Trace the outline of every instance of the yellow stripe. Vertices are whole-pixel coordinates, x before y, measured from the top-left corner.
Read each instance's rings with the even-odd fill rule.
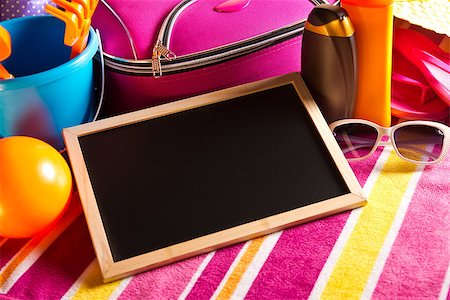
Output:
[[[416,165],[403,161],[392,151],[368,198],[368,204],[362,209],[361,214],[332,272],[325,288],[321,296],[322,299],[359,299],[363,291],[384,241],[394,220],[395,216],[413,173],[416,169]]]
[[[108,299],[117,288],[121,284],[122,280],[118,280],[110,283],[104,284],[103,281],[100,269],[96,260],[93,267],[88,271],[78,289],[71,299]]]
[[[229,299],[233,293],[242,277],[245,272],[255,256],[260,248],[263,242],[267,236],[257,238],[251,241],[249,246],[237,265],[229,277],[216,299]]]

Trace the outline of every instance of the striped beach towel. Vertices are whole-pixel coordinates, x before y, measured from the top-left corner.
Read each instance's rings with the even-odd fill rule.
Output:
[[[364,207],[298,226],[279,232],[107,284],[103,283],[78,199],[73,199],[70,208],[55,228],[31,239],[0,239],[0,299],[211,299],[247,298],[255,299],[449,299],[450,271],[450,157],[440,164],[433,166],[417,166],[401,160],[388,148],[365,161],[350,164],[368,197],[369,204]]]

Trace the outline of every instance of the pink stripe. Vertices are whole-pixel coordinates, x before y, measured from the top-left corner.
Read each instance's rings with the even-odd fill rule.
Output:
[[[79,216],[50,246],[42,255],[8,292],[8,296],[15,297],[21,299],[57,299],[61,298],[91,262],[95,257],[94,251],[89,236],[87,227],[83,216]]]
[[[176,299],[181,294],[198,267],[207,255],[196,256],[196,257],[163,267],[139,274],[134,277],[120,296],[119,299]]]
[[[0,294],[0,300],[18,300],[18,299],[3,295]]]
[[[216,252],[214,256],[211,260],[208,265],[203,271],[201,275],[198,279],[188,296],[187,299],[208,299],[212,296],[222,280],[244,244],[242,243],[237,245],[222,249]]]
[[[248,299],[273,298],[298,298],[303,299],[308,297],[333,247],[343,228],[350,213],[346,212],[313,222],[307,223],[284,231],[277,244],[269,256],[254,282],[247,295]],[[378,150],[374,155],[367,159],[362,161],[352,163],[351,166],[361,185],[364,185],[382,150]]]
[[[13,257],[29,240],[30,239],[8,239],[0,248],[0,269],[4,267]]]
[[[446,161],[432,167],[426,167],[418,185],[393,246],[373,295],[374,299],[395,298],[437,299],[440,292],[449,262],[450,252],[450,241],[449,237],[450,225],[450,155]]]
[[[348,217],[349,213],[347,212],[317,221],[304,224],[284,231],[277,244],[268,258],[253,284],[247,295],[248,299],[255,299],[266,298],[270,299],[279,298],[295,298],[299,299],[307,298],[329,254],[333,247],[338,236]]]

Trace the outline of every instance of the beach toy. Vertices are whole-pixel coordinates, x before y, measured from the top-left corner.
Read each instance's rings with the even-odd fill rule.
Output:
[[[0,139],[0,164],[1,168],[0,175],[0,236],[15,238],[24,238],[32,236],[46,228],[61,216],[68,202],[72,187],[72,179],[69,167],[63,157],[52,147],[46,143],[34,138],[19,136]]]
[[[83,0],[73,1],[70,2],[65,0],[52,0],[58,7],[58,8],[51,5],[47,4],[45,9],[48,13],[61,20],[66,24],[65,40],[65,45],[73,47],[70,56],[71,59],[79,55],[85,48],[87,44],[91,22],[91,18],[98,4],[98,0],[89,0],[89,3]],[[77,25],[73,23],[77,21]]]
[[[1,62],[7,59],[11,54],[11,38],[9,33],[4,27],[0,26],[0,62]],[[12,79],[13,75],[8,72],[5,67],[1,64],[0,65],[0,79]]]
[[[94,13],[96,9],[99,2],[99,0],[90,0],[91,8],[91,18]]]
[[[89,19],[83,19],[83,24],[81,28],[81,32],[79,37],[75,44],[72,47],[70,58],[73,58],[79,55],[85,48],[87,44],[89,30],[91,22],[91,20]]]
[[[51,5],[47,4],[45,10],[48,14],[52,15],[65,23],[64,44],[68,46],[73,46],[78,39],[81,33],[81,28],[78,18],[76,14],[69,11],[63,11]]]
[[[88,19],[90,15],[91,5],[90,0],[72,0],[72,3],[76,3],[80,4],[83,8],[84,14],[84,18]]]
[[[85,18],[85,14],[86,16],[89,12],[85,10],[81,4],[76,2],[71,2],[64,0],[53,0],[51,1],[57,5],[57,6],[62,8],[64,9],[63,13],[72,13],[76,15],[78,23],[78,28],[81,28],[83,25],[83,21]],[[46,5],[49,6],[51,5]]]
[[[98,4],[98,0],[90,0],[90,5],[86,15],[85,16],[81,29],[81,33],[79,38],[72,48],[71,57],[71,58],[75,57],[81,53],[84,49],[86,46],[88,38],[89,30],[91,24],[91,20],[92,16],[93,15]]]
[[[37,16],[12,19],[1,23],[10,33],[12,38],[13,53],[4,63],[5,67],[17,77],[13,80],[0,81],[0,138],[15,135],[23,135],[35,137],[45,141],[59,150],[65,148],[61,133],[63,128],[74,126],[91,121],[95,113],[97,103],[94,85],[94,65],[93,58],[99,47],[98,37],[91,28],[88,45],[85,50],[74,59],[69,60],[71,49],[63,44],[64,32],[64,23],[51,16]]]

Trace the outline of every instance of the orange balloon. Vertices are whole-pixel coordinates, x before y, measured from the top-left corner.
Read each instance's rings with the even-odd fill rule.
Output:
[[[46,228],[60,216],[64,210],[70,197],[72,186],[72,179],[69,167],[63,157],[53,147],[42,141],[31,137],[16,136],[0,139],[0,236],[15,238],[21,238],[30,237]]]

